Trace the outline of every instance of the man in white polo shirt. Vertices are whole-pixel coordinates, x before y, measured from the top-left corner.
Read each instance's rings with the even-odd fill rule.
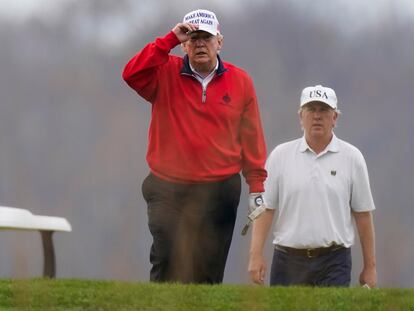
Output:
[[[277,213],[273,243],[275,247],[270,277],[270,285],[349,286],[351,270],[351,246],[354,242],[354,232],[352,218],[354,218],[362,247],[363,259],[363,269],[360,275],[359,282],[370,287],[377,286],[376,265],[374,245],[374,227],[371,213],[375,208],[371,192],[366,164],[362,154],[356,147],[336,137],[333,131],[340,113],[337,106],[337,98],[333,89],[319,85],[305,88],[302,92],[299,112],[300,122],[304,133],[303,137],[277,146],[268,157],[266,165],[268,176],[266,181],[264,199],[268,209],[254,222],[250,252],[249,273],[254,283],[263,284],[267,267],[263,254],[263,247],[275,214]]]

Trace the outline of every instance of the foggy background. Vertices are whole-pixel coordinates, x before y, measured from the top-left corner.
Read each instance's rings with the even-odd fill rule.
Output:
[[[197,1],[137,0],[66,0],[0,1],[0,205],[24,208],[36,214],[66,217],[72,225],[73,232],[54,234],[58,278],[112,279],[145,282],[149,279],[149,252],[151,237],[147,227],[146,205],[141,194],[141,183],[149,171],[146,163],[147,131],[150,118],[150,105],[136,95],[121,79],[122,70],[127,61],[147,43],[167,33],[190,10],[204,8],[214,11],[218,17],[224,37],[222,58],[247,70],[255,83],[269,153],[278,144],[301,136],[297,113],[301,88],[320,83],[335,89],[341,112],[336,135],[358,147],[365,156],[370,176],[372,190],[377,209],[374,214],[376,230],[378,279],[380,287],[414,287],[414,229],[413,223],[414,171],[412,160],[414,149],[413,95],[414,85],[414,2],[401,0],[331,1],[315,0]],[[43,263],[40,234],[33,232],[0,231],[0,278],[26,278],[41,276]],[[225,283],[249,283],[247,268],[250,237],[241,237],[240,233],[247,215],[247,188],[245,184],[224,279]],[[357,284],[362,262],[358,239],[353,249],[353,284]],[[271,260],[271,237],[266,245],[269,264]]]

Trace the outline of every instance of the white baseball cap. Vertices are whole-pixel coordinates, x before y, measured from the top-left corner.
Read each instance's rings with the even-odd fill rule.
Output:
[[[300,104],[300,108],[310,102],[321,102],[326,104],[333,109],[338,110],[337,103],[337,97],[334,90],[330,88],[319,85],[315,85],[317,86],[312,86],[304,88],[301,95]]]
[[[190,12],[185,15],[183,19],[183,23],[189,23],[193,24],[198,25],[198,30],[203,31],[205,31],[213,35],[216,35],[220,33],[219,28],[219,23],[216,16],[213,12],[203,9],[197,9],[197,10]]]

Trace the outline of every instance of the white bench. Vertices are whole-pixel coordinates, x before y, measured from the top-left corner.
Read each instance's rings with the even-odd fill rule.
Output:
[[[56,273],[55,255],[52,236],[55,231],[65,232],[69,232],[72,230],[69,222],[65,218],[57,217],[34,215],[28,210],[17,208],[0,206],[0,230],[19,230],[40,231],[42,239],[44,259],[44,263],[43,276],[53,278],[55,277]]]

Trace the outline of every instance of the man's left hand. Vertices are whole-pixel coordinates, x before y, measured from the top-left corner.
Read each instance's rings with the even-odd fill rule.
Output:
[[[260,285],[263,285],[266,273],[267,267],[265,259],[262,255],[263,254],[257,255],[251,254],[250,257],[248,267],[248,271],[253,282]]]
[[[360,284],[362,285],[366,284],[371,288],[372,288],[376,287],[377,283],[377,276],[376,269],[374,268],[364,268],[360,275],[359,280]]]

